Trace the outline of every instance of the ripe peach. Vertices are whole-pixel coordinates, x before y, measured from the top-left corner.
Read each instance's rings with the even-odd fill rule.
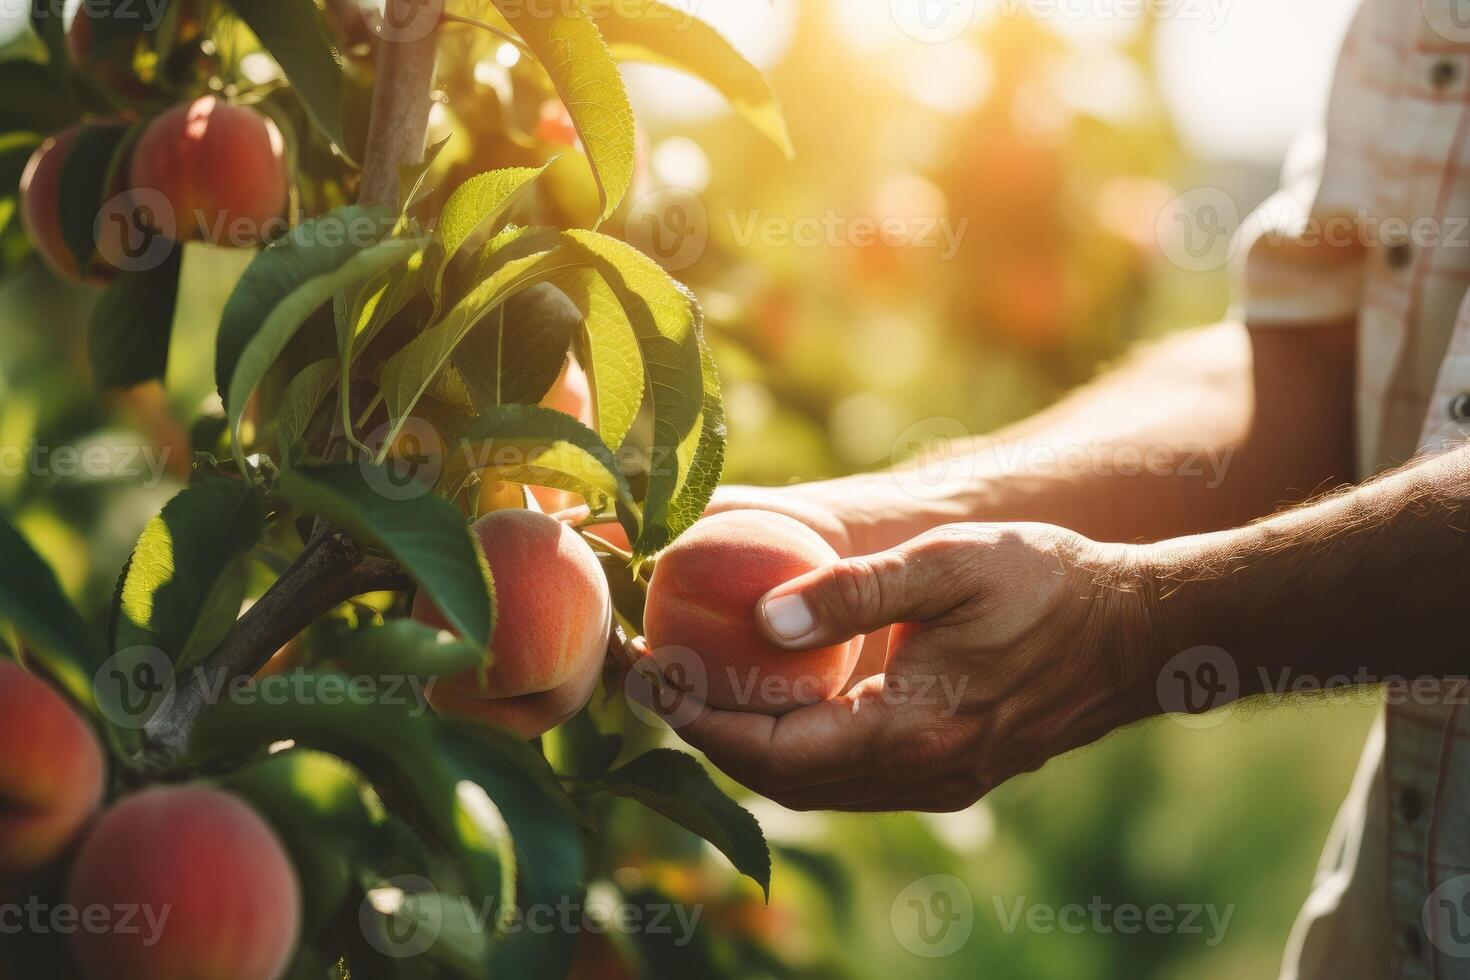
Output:
[[[67,900],[76,908],[135,908],[134,930],[78,930],[73,946],[88,976],[102,980],[274,980],[282,975],[291,959],[300,929],[301,903],[299,882],[282,844],[264,819],[237,797],[223,791],[195,786],[149,788],[126,798],[104,814],[82,848],[70,878]]]
[[[441,712],[465,715],[512,729],[528,738],[541,734],[575,714],[590,700],[598,680],[611,626],[611,601],[601,567],[588,545],[570,527],[544,514],[519,509],[492,511],[473,525],[494,577],[498,618],[491,644],[495,660],[485,672],[471,671],[435,683],[430,693],[431,704]],[[447,622],[426,594],[420,591],[413,608],[413,617],[437,628],[448,628]]]
[[[160,115],[145,128],[134,149],[128,177],[134,191],[156,191],[170,204],[177,239],[201,238],[216,244],[246,247],[284,232],[288,190],[284,141],[276,123],[253,109],[233,105],[213,95],[175,106]]]
[[[77,263],[65,241],[60,221],[59,204],[61,170],[81,128],[80,124],[65,129],[47,138],[32,154],[22,174],[19,185],[21,221],[32,245],[45,265],[57,276],[73,282],[81,282],[81,277]]]
[[[713,707],[778,715],[840,694],[854,669],[862,638],[814,651],[790,652],[772,646],[757,632],[756,607],[761,596],[782,583],[836,561],[839,556],[815,531],[784,515],[758,510],[734,510],[703,518],[659,556],[649,587],[644,623],[648,643],[659,660],[677,657],[688,666],[686,650],[698,657],[708,687],[704,700]]]
[[[99,805],[104,791],[105,766],[103,753],[91,728],[55,690],[10,660],[0,659],[0,876],[21,875],[40,870],[61,855]]]

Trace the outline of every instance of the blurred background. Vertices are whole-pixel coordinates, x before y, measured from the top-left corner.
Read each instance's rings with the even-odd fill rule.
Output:
[[[777,484],[881,467],[904,455],[917,425],[983,433],[1042,408],[1144,339],[1221,318],[1227,307],[1227,269],[1189,247],[1189,233],[1226,231],[1271,191],[1291,140],[1317,123],[1352,0],[780,0],[688,0],[772,76],[798,155],[788,163],[698,82],[642,67],[627,71],[644,142],[641,199],[623,214],[625,237],[661,258],[701,296],[724,377],[731,436],[727,480]],[[698,954],[735,975],[886,977],[902,970],[928,977],[1255,978],[1272,976],[1375,708],[1362,701],[1210,716],[1203,727],[1165,721],[1121,734],[1005,787],[967,812],[941,816],[850,817],[794,814],[759,800],[748,801],[779,850],[770,908],[713,854],[701,854],[666,826],[614,826],[603,843],[602,871],[626,892],[644,885],[706,907]],[[85,382],[88,293],[62,288],[15,248],[13,214],[0,214],[0,447],[116,445],[155,441],[160,407],[145,396],[101,399]],[[78,599],[99,616],[140,528],[178,485],[29,471],[9,457],[0,468],[0,500]],[[1122,932],[1092,908],[1171,908],[1176,927]],[[1218,227],[1170,203],[1203,187],[1228,202]],[[1085,926],[1051,924],[1029,910],[1085,908]],[[938,944],[923,932],[939,921],[958,922]],[[20,30],[21,5],[8,4],[4,31]],[[615,974],[588,952],[587,976]]]

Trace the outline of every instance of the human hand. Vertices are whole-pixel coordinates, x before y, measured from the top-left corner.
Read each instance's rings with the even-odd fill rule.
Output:
[[[1060,528],[1034,524],[944,526],[890,550],[842,561],[777,587],[760,602],[756,620],[773,644],[791,650],[816,649],[896,623],[884,672],[861,680],[845,696],[775,717],[682,704],[661,707],[689,720],[677,732],[742,784],[793,809],[952,811],[965,808],[1006,780],[1147,715],[1153,689],[1141,602],[1124,588],[1132,562],[1127,545],[1102,545]]]

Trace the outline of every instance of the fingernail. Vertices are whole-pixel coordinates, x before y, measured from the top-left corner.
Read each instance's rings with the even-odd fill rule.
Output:
[[[801,596],[793,594],[769,599],[763,603],[763,613],[772,632],[779,638],[790,641],[798,640],[812,632],[815,627],[815,621],[807,604]]]

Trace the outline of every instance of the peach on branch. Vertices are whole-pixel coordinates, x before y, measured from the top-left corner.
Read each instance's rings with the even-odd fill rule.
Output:
[[[558,520],[528,509],[495,510],[478,520],[472,528],[486,556],[495,584],[497,619],[491,643],[493,662],[485,671],[473,670],[436,682],[429,697],[436,710],[505,726],[528,738],[543,733],[575,714],[589,701],[597,683],[611,628],[611,603],[605,579],[594,553],[575,531]],[[423,591],[415,599],[413,618],[441,629],[448,629],[447,621]]]
[[[90,726],[56,691],[12,661],[0,657],[0,877],[22,875],[42,869],[65,851],[100,804],[104,792],[105,766],[102,750]]]
[[[691,655],[699,664],[707,690],[704,700],[713,707],[776,715],[841,694],[853,670],[862,644],[861,637],[816,651],[792,652],[770,645],[757,630],[757,603],[771,588],[837,561],[838,555],[816,532],[788,516],[761,510],[734,510],[703,518],[659,556],[650,584],[644,620],[647,641],[656,660],[682,660],[687,675]]]
[[[198,237],[215,244],[248,247],[284,232],[288,192],[284,140],[276,124],[265,115],[211,95],[172,107],[148,124],[134,147],[129,171],[129,185],[140,203],[156,192],[173,213],[159,220],[179,241]]]
[[[81,848],[68,885],[68,901],[76,908],[134,909],[134,929],[78,930],[73,939],[75,951],[88,976],[100,980],[277,980],[289,966],[300,930],[301,900],[297,876],[278,837],[262,817],[235,795],[198,785],[149,788],[126,798],[103,815]]]

